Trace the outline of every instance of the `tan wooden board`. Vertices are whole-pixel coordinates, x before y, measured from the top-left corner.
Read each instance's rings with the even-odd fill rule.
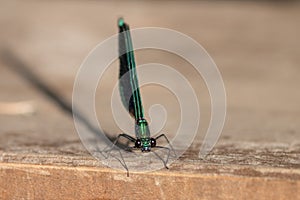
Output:
[[[41,91],[34,86],[20,73],[16,73],[8,63],[0,60],[0,106],[21,102],[31,106],[35,113],[21,114],[8,114],[0,111],[0,199],[139,199],[143,198],[164,199],[299,199],[300,161],[300,121],[299,65],[300,46],[299,39],[300,7],[299,3],[219,2],[158,2],[144,1],[115,2],[77,1],[68,2],[50,1],[0,1],[0,38],[1,50],[9,48],[15,57],[30,68],[43,82],[68,102],[71,102],[72,88],[76,73],[83,59],[95,45],[117,32],[116,19],[122,14],[133,28],[148,26],[157,26],[174,29],[192,37],[205,47],[217,64],[224,79],[227,95],[227,119],[220,141],[210,155],[203,161],[197,157],[200,142],[206,130],[209,119],[209,97],[206,91],[199,96],[204,98],[200,106],[203,111],[203,124],[200,128],[198,137],[190,149],[177,161],[171,165],[169,170],[162,170],[150,173],[131,173],[128,178],[125,172],[108,168],[90,156],[81,143],[74,127],[72,117]],[[185,68],[189,67],[185,62],[166,53],[146,51],[137,53],[137,60],[139,64],[155,61],[169,64],[184,72],[196,86],[198,78]],[[117,78],[116,62],[107,73],[112,77],[104,80],[104,92],[108,93]],[[151,88],[142,91],[147,110],[154,101],[159,90]],[[109,98],[100,98],[102,94],[98,94],[97,113],[108,113]],[[104,121],[106,131],[113,135],[118,135],[119,131],[109,116]],[[202,82],[198,89],[205,89]]]

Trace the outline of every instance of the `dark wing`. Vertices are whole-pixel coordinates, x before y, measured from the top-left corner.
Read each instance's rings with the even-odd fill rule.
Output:
[[[123,104],[128,111],[134,119],[139,119],[144,117],[142,104],[141,101],[136,70],[132,45],[131,38],[129,30],[129,27],[122,18],[118,20],[119,32],[119,59],[120,63],[119,84],[119,88],[122,101]]]

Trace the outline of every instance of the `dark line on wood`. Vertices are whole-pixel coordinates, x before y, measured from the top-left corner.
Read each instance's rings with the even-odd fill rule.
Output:
[[[18,74],[25,80],[29,83],[36,89],[50,99],[64,111],[70,115],[74,114],[72,112],[72,107],[70,103],[68,102],[52,88],[51,88],[36,74],[23,62],[14,54],[10,51],[6,50],[5,51],[1,51],[1,58],[4,62],[6,64],[14,71]]]
[[[20,59],[11,51],[7,48],[0,50],[0,57],[3,62],[12,70],[22,77],[22,78],[33,86],[36,90],[44,95],[54,103],[61,109],[70,116],[73,117],[73,113],[84,125],[98,137],[102,137],[100,139],[104,137],[104,134],[101,134],[99,129],[98,129],[91,124],[80,112],[74,109],[72,109],[72,104],[64,99],[61,95],[52,88],[45,83],[38,75],[31,70],[31,68]]]

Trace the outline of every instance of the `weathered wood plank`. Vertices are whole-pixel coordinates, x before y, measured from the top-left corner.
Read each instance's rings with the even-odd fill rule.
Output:
[[[160,26],[177,30],[189,35],[204,45],[217,63],[224,78],[228,100],[228,111],[227,122],[220,140],[213,152],[204,160],[198,159],[197,152],[202,137],[197,138],[190,150],[166,170],[148,173],[139,173],[131,172],[129,178],[124,171],[116,171],[106,167],[89,155],[80,142],[74,127],[72,118],[51,100],[0,60],[0,101],[9,103],[22,101],[31,102],[35,112],[29,115],[0,113],[0,199],[139,199],[143,198],[164,199],[300,199],[300,126],[299,62],[300,45],[299,40],[300,30],[299,26],[300,8],[299,4],[287,4],[283,6],[276,4],[252,2],[212,2],[177,2],[172,5],[168,2],[88,2],[16,2],[2,1],[0,8],[0,41],[2,45],[10,47],[18,58],[25,63],[48,85],[70,102],[74,77],[82,60],[93,46],[116,32],[116,19],[121,12],[133,27],[152,26]],[[138,64],[155,61],[168,64],[184,72],[192,82],[198,79],[189,71],[181,70],[189,67],[186,63],[165,53],[146,52],[137,55]],[[200,136],[204,134],[209,118],[209,99],[205,99],[205,94],[201,94],[203,115]],[[118,76],[113,67],[110,72],[109,80],[105,79],[104,91],[110,91]],[[97,94],[98,101],[97,110],[106,114],[110,99],[100,99],[101,95]],[[147,107],[155,98],[156,90],[148,90],[143,96]],[[119,134],[109,115],[105,122],[110,134]]]
[[[273,199],[299,199],[299,193],[300,181],[287,178],[277,177],[260,177],[207,174],[205,173],[189,173],[159,172],[144,174],[132,173],[129,178],[123,173],[115,172],[101,168],[81,167],[69,167],[42,165],[16,164],[10,164],[0,163],[0,173],[1,179],[6,181],[0,182],[1,194],[4,199],[18,199],[22,198],[33,199],[126,199],[139,199],[147,197],[155,199],[236,199]],[[287,174],[299,176],[300,174],[299,170],[289,171]],[[264,173],[270,170],[265,168]],[[269,172],[276,173],[276,170]]]

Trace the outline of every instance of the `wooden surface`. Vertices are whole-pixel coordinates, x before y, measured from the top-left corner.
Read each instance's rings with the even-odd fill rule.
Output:
[[[67,103],[71,101],[72,89],[75,76],[82,61],[91,49],[106,38],[116,33],[116,18],[121,15],[129,21],[132,27],[155,26],[171,28],[189,35],[204,46],[218,65],[224,79],[227,95],[227,118],[223,133],[217,145],[205,161],[198,159],[197,154],[200,142],[206,130],[209,119],[209,101],[207,92],[202,96],[203,124],[199,130],[199,136],[190,149],[177,161],[171,165],[169,170],[164,169],[156,172],[146,173],[131,173],[129,177],[122,171],[117,171],[106,167],[89,155],[82,145],[75,130],[70,113],[55,100],[45,93],[45,88],[40,88],[21,73],[14,68],[12,63],[2,58],[0,64],[0,199],[7,199],[177,199],[300,199],[300,97],[299,88],[300,40],[300,5],[296,3],[222,2],[125,2],[72,1],[68,2],[52,1],[0,1],[0,36],[1,52],[10,50],[14,59],[25,65]],[[186,65],[182,62],[164,53],[147,52],[137,54],[138,64],[154,61],[162,61],[179,68]],[[106,132],[117,135],[119,131],[108,114],[104,120]],[[144,90],[143,95],[147,110],[157,90]],[[107,100],[97,93],[100,104],[96,106],[99,113],[107,113]],[[113,66],[109,72],[114,78],[105,81],[108,86],[117,78],[117,72]],[[12,112],[16,102],[23,102],[23,113]],[[193,81],[193,74],[186,71],[187,76]]]

